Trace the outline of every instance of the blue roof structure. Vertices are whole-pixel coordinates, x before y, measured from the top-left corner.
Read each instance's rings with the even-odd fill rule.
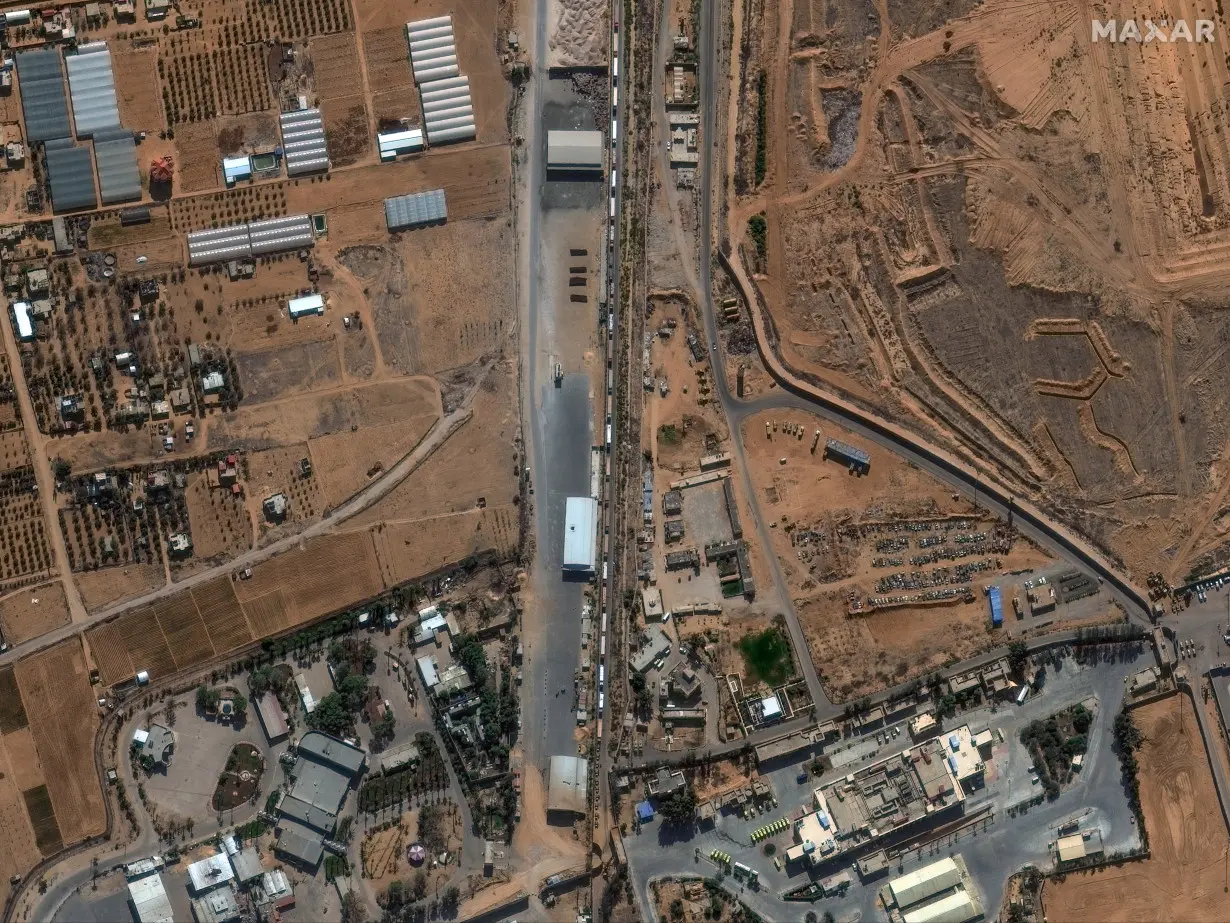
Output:
[[[65,90],[63,60],[59,51],[53,47],[15,53],[15,58],[27,141],[32,143],[70,137],[71,131],[68,114],[68,103]]]
[[[1002,626],[1003,620],[1002,595],[999,586],[993,586],[989,588],[988,593],[990,604],[992,624],[996,627]]]
[[[45,157],[53,211],[62,212],[96,208],[97,204],[90,150],[86,147],[77,147],[69,137],[63,137],[47,141],[45,145]]]
[[[641,801],[636,808],[638,821],[643,823],[653,819],[655,812],[653,807],[649,801]]]

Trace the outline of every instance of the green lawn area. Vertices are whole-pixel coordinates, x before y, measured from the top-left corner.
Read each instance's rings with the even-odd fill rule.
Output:
[[[747,634],[737,644],[743,658],[751,681],[761,680],[771,685],[780,684],[789,679],[793,672],[793,665],[788,640],[777,627],[770,627],[761,632]]]

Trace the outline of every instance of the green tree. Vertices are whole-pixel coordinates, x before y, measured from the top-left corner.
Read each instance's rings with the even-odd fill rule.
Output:
[[[353,713],[346,706],[345,699],[336,691],[325,696],[317,705],[316,709],[307,716],[307,721],[310,727],[340,736],[348,732],[353,723]]]
[[[1010,670],[1014,673],[1020,675],[1024,669],[1028,656],[1028,649],[1026,643],[1020,640],[1013,640],[1008,647],[1008,662]]]
[[[460,890],[455,886],[451,886],[446,889],[441,897],[441,907],[445,915],[452,916],[456,914],[460,900]]]
[[[202,685],[196,689],[196,707],[202,711],[209,712],[216,710],[221,699],[221,694],[215,689]]]
[[[427,895],[428,884],[425,872],[421,869],[415,872],[411,887],[414,902],[421,901]]]
[[[685,785],[682,789],[664,799],[660,806],[660,812],[667,824],[688,825],[693,822],[697,804],[695,796],[690,786]]]
[[[248,705],[248,698],[239,692],[235,692],[232,697],[232,704],[236,718],[242,718],[246,716]]]

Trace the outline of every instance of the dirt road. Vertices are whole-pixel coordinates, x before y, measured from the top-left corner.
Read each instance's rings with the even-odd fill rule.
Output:
[[[307,539],[327,532],[339,524],[363,511],[387,495],[471,418],[473,400],[492,365],[488,362],[458,408],[438,421],[419,444],[407,455],[342,505],[299,534],[285,538],[261,549],[255,549],[218,567],[209,568],[176,583],[106,608],[69,625],[12,648],[0,657],[0,664],[10,662],[58,642],[80,630],[85,622],[93,623],[141,607],[213,579],[221,571],[231,571],[256,565],[293,548]]]

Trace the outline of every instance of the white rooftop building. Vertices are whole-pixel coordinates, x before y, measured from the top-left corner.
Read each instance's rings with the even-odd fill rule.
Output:
[[[174,923],[173,911],[161,879],[161,874],[153,874],[128,883],[129,897],[139,923]]]
[[[219,853],[190,864],[187,869],[193,892],[200,893],[230,881],[234,878],[234,871],[225,853]]]
[[[568,572],[593,574],[596,568],[596,532],[598,517],[598,502],[590,497],[568,497],[566,501],[563,569]]]

